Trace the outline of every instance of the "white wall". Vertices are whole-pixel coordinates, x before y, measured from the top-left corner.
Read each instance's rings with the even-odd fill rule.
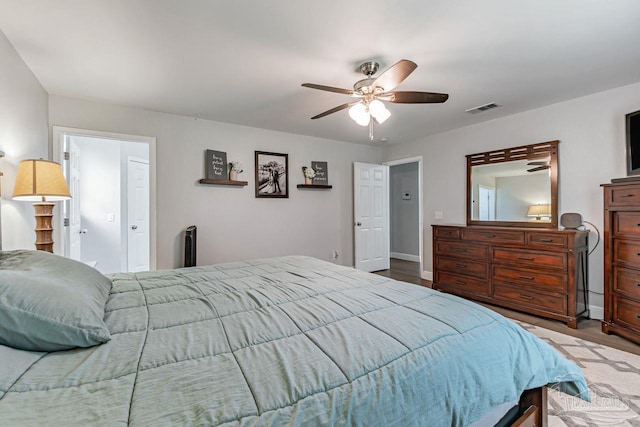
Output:
[[[465,224],[466,164],[465,155],[485,151],[560,139],[559,150],[559,214],[566,212],[580,212],[584,219],[597,225],[602,233],[603,219],[603,205],[601,184],[626,175],[625,156],[625,114],[640,109],[640,83],[598,93],[545,107],[428,137],[414,143],[387,146],[383,154],[385,161],[420,155],[424,156],[424,238],[425,270],[432,270],[432,239],[431,224]],[[601,243],[589,260],[590,289],[601,293],[603,289],[603,247]],[[602,308],[602,296],[591,293],[590,304]],[[438,222],[433,219],[435,210],[444,211],[444,220]],[[590,246],[595,245],[595,236],[592,232]]]
[[[157,193],[157,268],[170,268],[182,266],[184,229],[193,224],[198,225],[198,264],[291,254],[306,254],[329,260],[334,250],[338,251],[340,264],[353,265],[353,238],[352,163],[356,161],[377,163],[381,161],[381,148],[372,147],[216,122],[55,96],[51,96],[49,104],[50,125],[156,137]],[[254,154],[256,150],[289,154],[289,199],[255,199],[254,194]],[[245,187],[225,187],[198,184],[198,180],[204,177],[204,153],[207,148],[226,151],[228,160],[242,161],[245,171],[239,178],[250,183]],[[328,162],[331,190],[298,190],[295,185],[303,182],[301,167],[315,160]]]
[[[416,231],[419,230],[419,220],[418,173],[418,162],[390,166],[390,193],[391,199],[390,203],[391,235],[391,251],[392,255],[397,254],[412,255],[419,259],[419,236]],[[407,200],[402,198],[403,194],[407,192],[411,194],[411,198]]]
[[[21,160],[29,158],[48,158],[48,133],[47,129],[48,115],[48,95],[41,85],[8,41],[2,32],[0,33],[0,151],[5,151],[6,157],[0,160],[0,170],[5,174],[1,179],[2,194],[1,198],[2,244],[3,250],[20,249],[35,249],[35,223],[33,207],[30,202],[11,201],[11,198],[18,164]],[[53,214],[58,215],[58,208]]]
[[[549,173],[545,174],[535,174],[496,178],[495,182],[496,194],[496,216],[498,220],[505,221],[531,221],[536,219],[527,217],[528,209],[531,205],[540,204],[551,204],[550,184]]]

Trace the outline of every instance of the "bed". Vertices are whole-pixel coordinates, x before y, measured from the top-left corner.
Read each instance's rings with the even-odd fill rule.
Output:
[[[545,343],[498,314],[461,298],[304,256],[293,256],[170,270],[103,276],[88,267],[54,255],[25,251],[0,252],[0,366],[0,425],[131,425],[312,426],[316,425],[405,426],[462,426],[502,417],[515,405],[525,406],[541,397],[544,385],[553,384],[565,393],[587,397],[587,386],[580,370]],[[27,310],[39,311],[36,315],[16,321]],[[69,316],[79,308],[91,307],[87,313]],[[35,337],[33,330],[44,328],[48,332]],[[6,295],[24,292],[13,299]]]

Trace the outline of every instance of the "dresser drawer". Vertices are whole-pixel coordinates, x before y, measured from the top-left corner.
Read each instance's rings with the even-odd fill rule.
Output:
[[[541,293],[503,283],[496,282],[494,285],[494,298],[505,301],[510,303],[551,312],[559,314],[566,314],[567,308],[566,295],[561,295]]]
[[[543,252],[504,248],[493,249],[493,261],[499,263],[516,263],[526,265],[530,268],[534,268],[540,266],[561,269],[567,269],[567,256],[565,253]]]
[[[614,322],[640,330],[640,303],[616,296],[614,296]]]
[[[609,196],[608,201],[609,206],[632,206],[640,204],[640,187],[636,186],[622,186],[618,187],[609,189]]]
[[[562,273],[556,274],[525,270],[494,265],[493,270],[492,279],[500,281],[505,281],[509,283],[517,283],[543,290],[562,292],[566,292],[566,274]]]
[[[446,271],[459,274],[473,276],[483,279],[488,279],[488,263],[473,262],[465,260],[455,259],[443,257],[436,257],[436,264],[437,268]]]
[[[520,231],[500,230],[492,230],[470,229],[466,228],[462,230],[462,240],[480,241],[490,243],[500,243],[507,244],[511,243],[516,244],[524,244],[524,232]]]
[[[616,264],[634,267],[640,267],[640,242],[636,242],[624,240],[618,240],[614,239],[614,247],[613,260]]]
[[[614,267],[614,279],[613,283],[614,291],[620,294],[635,298],[640,300],[640,271],[632,270],[618,267]]]
[[[435,255],[443,255],[468,258],[470,259],[485,260],[489,258],[489,246],[474,245],[458,242],[436,241]]]
[[[613,232],[616,237],[620,236],[636,238],[640,238],[640,212],[618,212],[614,214],[613,221]]]
[[[450,273],[438,271],[435,278],[435,282],[440,285],[450,286],[465,292],[479,294],[485,296],[489,296],[489,285],[487,280],[478,279]]]
[[[439,238],[460,239],[460,230],[459,228],[451,227],[438,227],[434,228],[434,238]]]
[[[526,240],[528,245],[537,246],[548,248],[549,247],[566,248],[568,245],[568,236],[565,234],[554,233],[534,232],[526,232]]]

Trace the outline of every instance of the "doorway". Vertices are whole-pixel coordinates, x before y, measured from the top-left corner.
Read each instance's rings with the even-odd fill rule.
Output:
[[[87,263],[103,273],[147,271],[155,268],[155,219],[154,168],[155,139],[54,127],[54,141],[59,144],[53,150],[59,153],[72,196],[71,200],[64,204],[60,217],[64,219],[61,236],[56,239],[62,243],[61,253],[70,258]]]
[[[397,269],[398,273],[415,275],[420,278],[423,272],[422,247],[423,238],[422,225],[422,157],[420,156],[385,163],[389,168],[390,242],[391,269]]]

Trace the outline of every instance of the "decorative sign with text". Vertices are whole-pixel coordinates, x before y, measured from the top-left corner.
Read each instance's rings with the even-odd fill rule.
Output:
[[[228,180],[227,167],[227,157],[226,152],[222,152],[213,150],[206,150],[205,161],[206,179],[215,180]]]
[[[312,181],[313,185],[329,185],[328,181],[328,177],[327,162],[311,161],[311,168],[315,171],[315,175]]]

